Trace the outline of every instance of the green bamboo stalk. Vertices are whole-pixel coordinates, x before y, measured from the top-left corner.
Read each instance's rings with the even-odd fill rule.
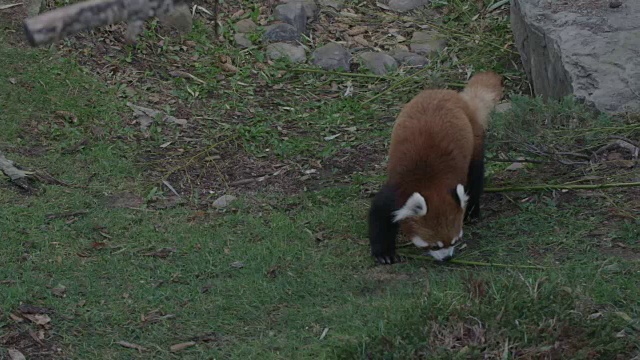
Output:
[[[547,269],[547,267],[532,265],[507,264],[495,263],[490,263],[457,259],[451,259],[444,264],[455,264],[472,266],[495,267],[513,268],[528,269],[533,269],[542,270]],[[415,255],[411,254],[400,253],[401,256],[414,259],[430,261],[434,261],[436,260],[426,256]]]
[[[527,191],[534,190],[575,190],[579,189],[588,190],[609,188],[620,187],[631,187],[640,186],[640,182],[631,182],[629,183],[613,183],[605,184],[583,185],[555,185],[547,184],[527,186],[506,187],[502,188],[485,188],[484,192],[488,193],[505,192]]]
[[[432,70],[428,67],[426,67],[413,74],[412,76],[404,78],[396,82],[386,89],[382,91],[376,95],[364,101],[364,103],[368,103],[395,89],[399,87],[409,81],[414,77],[423,73],[425,73],[430,70]]]
[[[319,69],[296,68],[291,70],[294,72],[313,73],[333,75],[348,77],[356,77],[369,78],[385,80],[393,79],[387,76],[381,75],[370,74],[356,73],[342,72]]]

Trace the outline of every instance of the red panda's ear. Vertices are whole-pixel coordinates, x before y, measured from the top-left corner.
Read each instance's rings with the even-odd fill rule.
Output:
[[[456,188],[456,194],[458,202],[461,207],[461,208],[465,209],[468,201],[469,200],[469,196],[465,193],[464,187],[462,184],[458,184]]]
[[[396,222],[411,217],[415,217],[422,216],[426,215],[427,211],[427,206],[426,201],[423,196],[416,192],[414,192],[409,198],[406,202],[403,207],[393,213],[394,217],[393,221]]]

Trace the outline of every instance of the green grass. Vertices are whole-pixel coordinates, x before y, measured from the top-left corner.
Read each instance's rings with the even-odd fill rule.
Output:
[[[362,193],[379,185],[380,173],[372,168],[348,174],[348,186],[330,183],[317,191],[238,193],[239,199],[223,211],[208,206],[223,190],[197,197],[190,187],[180,193],[194,201],[160,210],[153,203],[172,194],[158,182],[165,170],[224,139],[234,139],[235,151],[271,161],[297,162],[304,168],[315,161],[329,162],[339,153],[369,145],[374,152],[383,153],[397,106],[424,84],[417,80],[369,105],[362,102],[395,82],[353,77],[354,98],[324,98],[333,81],[343,86],[347,79],[334,75],[279,73],[288,66],[281,63],[257,72],[251,56],[225,47],[211,48],[201,23],[190,36],[200,60],[189,63],[191,73],[209,82],[201,88],[183,79],[159,80],[146,71],[133,92],[124,90],[130,82],[103,74],[100,79],[76,64],[77,54],[64,58],[53,52],[0,46],[0,151],[20,165],[49,173],[58,179],[80,187],[39,184],[40,193],[25,194],[0,177],[0,195],[0,356],[6,356],[7,339],[17,332],[29,339],[28,331],[15,325],[9,314],[21,315],[17,308],[24,303],[54,309],[43,342],[60,347],[66,359],[168,358],[351,359],[604,358],[631,358],[640,352],[640,265],[638,261],[640,221],[620,216],[623,212],[637,215],[632,189],[594,192],[487,194],[484,221],[466,228],[467,247],[459,252],[459,259],[546,266],[545,270],[437,265],[426,259],[385,267],[374,267],[369,255],[366,221],[369,199]],[[512,111],[494,117],[488,155],[528,156],[522,139],[563,149],[601,145],[608,135],[636,136],[633,124],[595,117],[575,102],[546,103],[514,96]],[[153,125],[149,137],[142,136],[125,105],[166,90],[163,101],[171,114],[188,111],[192,129]],[[584,168],[566,170],[538,163],[515,175],[504,171],[509,164],[489,163],[490,185],[571,181],[584,175]],[[108,195],[130,191],[150,201],[135,209],[108,207]],[[214,56],[230,55],[241,71],[218,82]],[[128,58],[126,49],[106,62],[114,66],[144,66],[144,52]],[[473,23],[473,10],[456,1],[447,22]],[[168,46],[165,52],[149,55],[160,69],[182,50]],[[502,58],[494,64],[485,53],[474,60],[496,70],[508,63]],[[169,346],[192,340],[196,345],[173,355]],[[51,219],[48,215],[69,211],[88,211],[83,215]],[[121,340],[147,347],[143,353],[115,344]],[[164,248],[176,249],[168,257],[147,256]],[[145,158],[153,149],[165,151],[154,163]],[[632,177],[634,172],[621,171],[613,175],[602,171],[599,176]],[[51,287],[66,286],[65,297],[53,295]],[[64,152],[85,139],[88,144],[72,153]],[[36,352],[37,345],[27,348],[14,344],[26,354]],[[493,38],[505,36],[502,21]],[[157,322],[147,320],[155,316],[172,315]],[[196,161],[201,169],[217,165]],[[220,151],[223,159],[236,153]],[[75,117],[55,115],[64,110]],[[459,82],[460,75],[444,76]]]

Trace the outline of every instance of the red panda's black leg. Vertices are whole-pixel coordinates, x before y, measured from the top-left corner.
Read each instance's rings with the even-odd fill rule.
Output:
[[[467,184],[469,199],[465,213],[466,220],[476,220],[480,218],[480,198],[483,192],[484,182],[484,160],[482,156],[478,159],[473,159],[471,160],[468,173]]]
[[[396,238],[399,232],[399,224],[393,221],[393,212],[397,210],[395,189],[389,185],[384,185],[380,191],[374,197],[369,213],[369,236],[371,251],[372,255],[379,264],[392,264],[401,260],[395,255]]]

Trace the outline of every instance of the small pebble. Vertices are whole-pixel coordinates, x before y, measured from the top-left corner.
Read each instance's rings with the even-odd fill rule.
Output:
[[[609,7],[612,8],[617,8],[621,6],[622,6],[622,1],[618,0],[613,0],[609,2]]]

